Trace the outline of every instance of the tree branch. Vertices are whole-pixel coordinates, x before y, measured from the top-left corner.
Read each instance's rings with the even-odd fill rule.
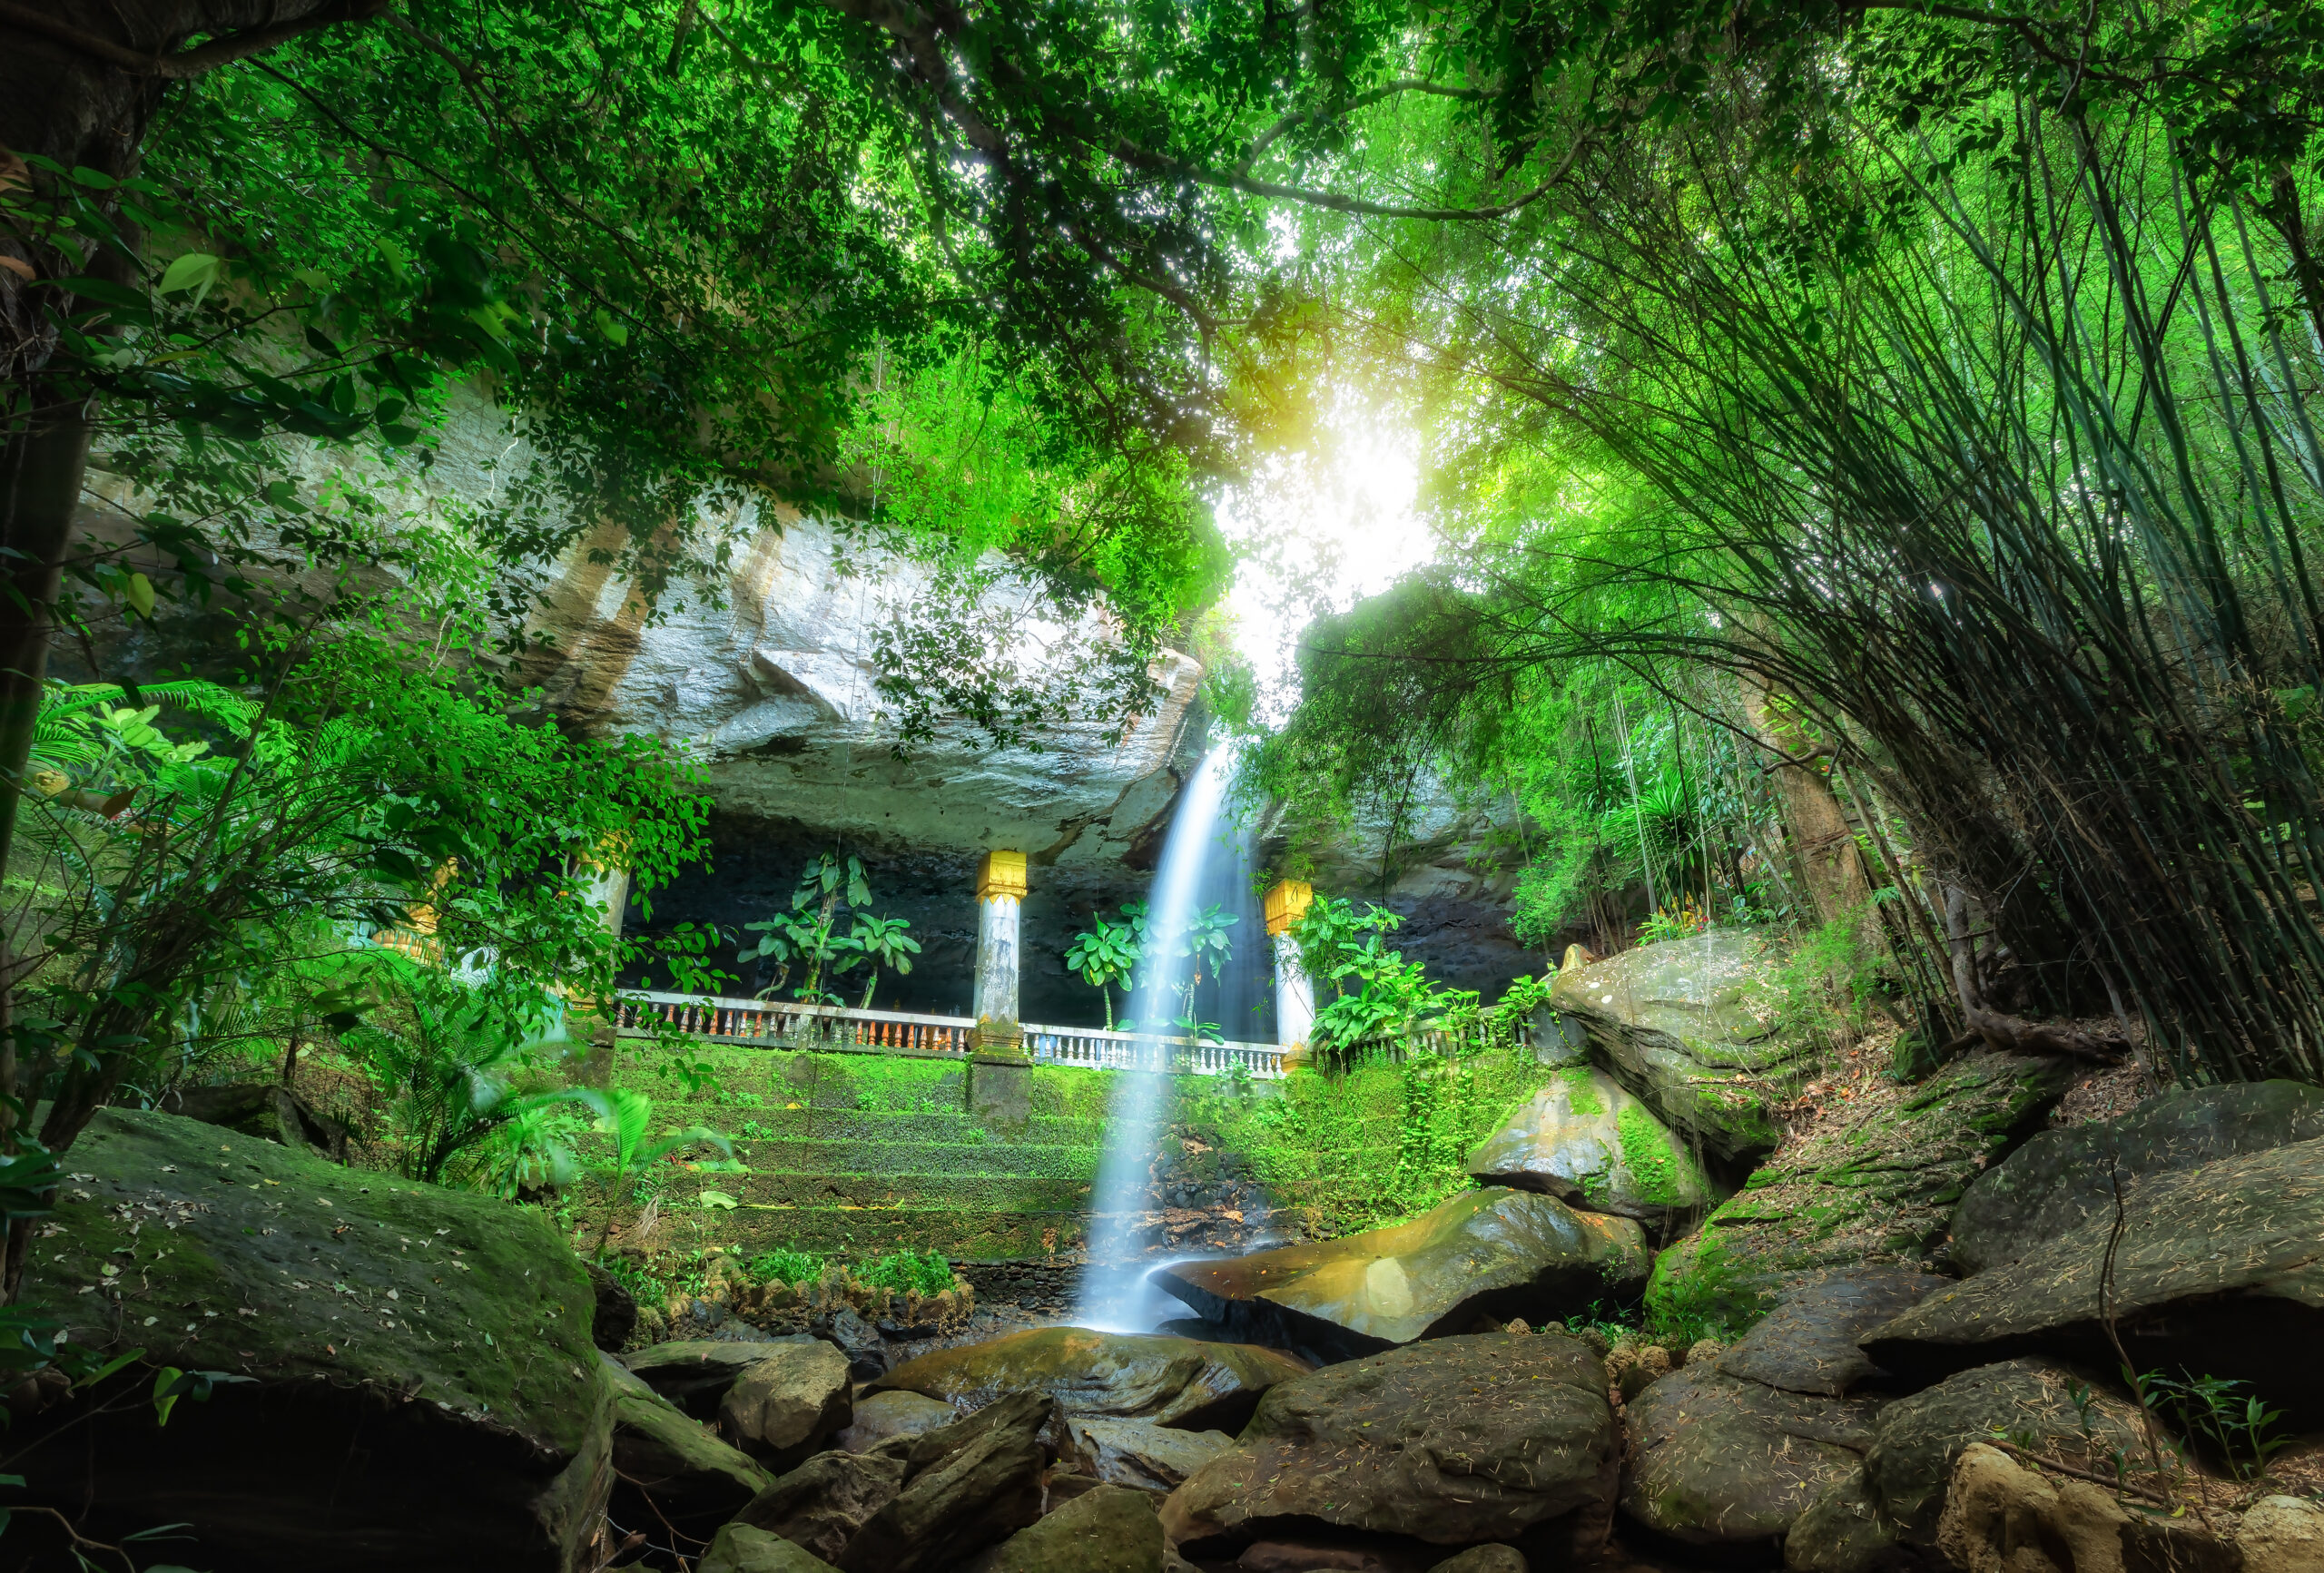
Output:
[[[297,21],[246,30],[171,54],[148,54],[82,31],[64,22],[9,0],[0,0],[0,24],[44,37],[131,74],[174,81],[192,80],[219,67],[263,52],[300,34],[342,22],[366,20],[386,10],[392,0],[338,0]]]

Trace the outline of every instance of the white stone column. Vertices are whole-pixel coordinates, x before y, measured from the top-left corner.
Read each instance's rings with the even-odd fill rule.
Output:
[[[1313,900],[1312,887],[1305,881],[1283,880],[1269,890],[1263,902],[1265,924],[1272,944],[1277,1019],[1277,1044],[1285,1048],[1286,1065],[1305,1060],[1315,1016],[1313,982],[1303,968],[1297,942],[1289,931],[1305,915]]]
[[[975,1018],[974,1042],[979,1049],[1021,1052],[1022,1030],[1019,1022],[1019,929],[1021,903],[1027,889],[1025,854],[1018,851],[989,851],[980,864],[977,892],[980,907],[979,937],[972,1009]]]

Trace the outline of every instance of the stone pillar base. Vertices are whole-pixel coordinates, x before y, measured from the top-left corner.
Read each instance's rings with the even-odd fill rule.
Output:
[[[975,1053],[1026,1058],[1022,1027],[1015,1021],[1001,1019],[980,1019],[970,1032],[970,1047]]]
[[[1030,1063],[1002,1065],[973,1062],[969,1068],[969,1111],[980,1126],[1008,1129],[1021,1129],[1029,1121],[1030,1111]]]

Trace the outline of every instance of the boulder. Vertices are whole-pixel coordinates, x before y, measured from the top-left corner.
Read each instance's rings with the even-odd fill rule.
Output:
[[[1904,1543],[1934,1546],[1948,1483],[1964,1449],[2001,1432],[2074,1467],[2102,1472],[2112,1450],[2138,1455],[2146,1444],[2139,1413],[2132,1405],[2092,1389],[2067,1368],[2034,1360],[2018,1360],[1965,1371],[1881,1409],[1865,1460],[1866,1483],[1876,1504]],[[2078,1392],[2088,1412],[2076,1409]]]
[[[915,1435],[950,1423],[961,1416],[952,1405],[912,1391],[897,1390],[870,1392],[855,1402],[852,1422],[836,1437],[836,1446],[852,1452],[864,1452],[894,1437]]]
[[[1355,1359],[1413,1341],[1468,1332],[1485,1317],[1498,1323],[1518,1316],[1537,1323],[1562,1318],[1593,1302],[1635,1295],[1650,1263],[1641,1229],[1631,1220],[1575,1211],[1551,1196],[1494,1186],[1463,1194],[1404,1224],[1236,1258],[1184,1262],[1155,1271],[1152,1280],[1212,1322],[1225,1323],[1251,1342],[1293,1349],[1319,1361]]]
[[[1984,1052],[1959,1058],[1917,1086],[1905,1087],[1879,1078],[1858,1084],[1851,1118],[1785,1149],[1751,1175],[1744,1189],[1711,1211],[1696,1234],[1661,1253],[1646,1294],[1649,1307],[1665,1322],[1746,1327],[1816,1274],[1879,1263],[1917,1267],[1928,1248],[1942,1240],[1956,1202],[1972,1181],[2038,1126],[2073,1080],[2073,1067],[2063,1061]]]
[[[1098,1484],[966,1563],[961,1573],[1163,1573],[1167,1548],[1152,1498],[1144,1491]]]
[[[625,1355],[623,1362],[647,1385],[688,1413],[705,1421],[715,1418],[725,1393],[747,1369],[782,1350],[820,1342],[807,1334],[795,1334],[779,1338],[749,1340],[702,1339],[673,1340]]]
[[[1790,1573],[1874,1573],[1916,1558],[1899,1552],[1896,1532],[1880,1516],[1860,1466],[1828,1487],[1795,1519],[1784,1539],[1784,1564]]]
[[[1550,1004],[1584,1030],[1597,1057],[1669,1125],[1689,1134],[1726,1161],[1747,1161],[1773,1150],[1780,1136],[1767,1108],[1776,1083],[1804,1068],[1813,1049],[1776,1033],[1774,1013],[1757,983],[1773,958],[1766,939],[1751,930],[1728,929],[1636,948],[1601,961],[1561,968],[1552,984]]]
[[[1880,1401],[1838,1399],[1784,1391],[1724,1374],[1715,1368],[1688,1368],[1652,1383],[1625,1409],[1627,1461],[1620,1505],[1629,1518],[1664,1537],[1732,1551],[1771,1550],[1807,1506],[1860,1467]]]
[[[2324,1428],[2324,1362],[2283,1359],[2283,1351],[2324,1347],[2324,1139],[2221,1159],[2188,1171],[2152,1176],[2126,1197],[2119,1242],[2112,1213],[2091,1217],[2012,1264],[1989,1270],[1932,1295],[1866,1336],[1866,1353],[1906,1381],[1923,1381],[2012,1355],[2038,1352],[2103,1371],[2119,1365],[2101,1315],[2102,1285],[2112,1269],[2112,1314],[2133,1370],[2199,1371],[2250,1383],[2247,1391],[2282,1409],[2292,1430]]]
[[[2121,1118],[2039,1132],[2005,1160],[1981,1175],[1965,1192],[1952,1218],[1952,1260],[1967,1274],[2010,1263],[2095,1215],[2111,1217],[2115,1198],[2112,1176],[2119,1175],[2126,1196],[2144,1180],[2229,1157],[2324,1137],[2324,1090],[2287,1080],[2171,1090],[2150,1099]]]
[[[1725,1373],[1788,1391],[1837,1397],[1883,1374],[1859,1349],[1857,1339],[1907,1309],[1946,1281],[1905,1266],[1875,1266],[1836,1272],[1802,1283],[1746,1336],[1717,1358],[1718,1368]]]
[[[852,1380],[868,1383],[885,1374],[891,1363],[889,1347],[879,1328],[851,1306],[842,1306],[831,1317],[827,1333],[821,1329],[815,1331],[844,1353]]]
[[[614,1400],[590,1335],[594,1299],[583,1267],[544,1214],[483,1195],[336,1167],[309,1153],[170,1115],[103,1109],[64,1159],[69,1175],[25,1279],[24,1301],[67,1323],[72,1342],[110,1355],[143,1349],[145,1362],[37,1415],[18,1415],[9,1431],[19,1533],[39,1533],[26,1505],[54,1505],[101,1540],[180,1522],[192,1542],[172,1558],[206,1567],[468,1569],[556,1573],[582,1565],[610,1490]],[[224,1373],[208,1401],[181,1401],[162,1427],[149,1401],[156,1365]]]
[[[1424,1573],[1437,1563],[1441,1548],[1395,1537],[1313,1532],[1296,1537],[1277,1537],[1253,1542],[1243,1549],[1232,1565],[1242,1573]]]
[[[1936,1544],[1951,1566],[1964,1573],[2093,1573],[2102,1569],[2171,1569],[2175,1573],[2236,1573],[2244,1564],[2237,1550],[2191,1521],[2176,1521],[2150,1513],[2130,1511],[2112,1493],[2093,1483],[2028,1470],[1994,1447],[1974,1442],[1964,1450],[1955,1468],[1938,1525]]]
[[[2309,1500],[2278,1494],[2264,1498],[2246,1510],[2235,1537],[2241,1558],[2242,1573],[2316,1573],[2324,1568],[2324,1509]]]
[[[1204,1464],[1233,1446],[1233,1438],[1223,1431],[1178,1430],[1151,1421],[1068,1415],[1066,1421],[1067,1452],[1079,1471],[1111,1484],[1162,1491],[1171,1490]]]
[[[1428,1573],[1528,1573],[1528,1564],[1522,1553],[1510,1546],[1490,1543],[1471,1548],[1433,1567]]]
[[[908,1469],[901,1459],[833,1450],[817,1455],[773,1481],[736,1515],[736,1521],[779,1536],[834,1562],[866,1520],[894,1499],[902,1487]]]
[[[615,1519],[625,1522],[665,1520],[682,1532],[701,1540],[734,1518],[773,1480],[769,1473],[750,1457],[719,1440],[609,1358],[602,1365],[615,1391],[613,1462],[617,1478]],[[634,1491],[652,1504],[644,1513],[622,1512],[620,1499]]]
[[[695,1573],[834,1573],[828,1564],[795,1544],[772,1533],[738,1521],[721,1527],[695,1569]]]
[[[1581,1209],[1631,1217],[1659,1227],[1699,1212],[1719,1198],[1684,1142],[1642,1102],[1603,1070],[1574,1066],[1561,1070],[1494,1133],[1470,1152],[1466,1171],[1482,1184],[1544,1193]]]
[[[1269,1386],[1308,1371],[1308,1363],[1277,1351],[1245,1343],[1206,1342],[1167,1335],[1111,1333],[1074,1327],[1047,1327],[1009,1334],[987,1342],[931,1352],[894,1369],[869,1386],[869,1392],[913,1391],[970,1411],[1004,1393],[1031,1390],[1049,1394],[1068,1413],[1140,1418],[1190,1430],[1240,1429]]]
[[[954,1565],[1039,1519],[1042,1509],[1042,1474],[1048,1457],[1039,1435],[1055,1417],[1056,1403],[1046,1395],[1022,1391],[1001,1399],[966,1419],[909,1440],[904,1489],[863,1523],[837,1560],[842,1573],[921,1573]]]
[[[308,1150],[336,1164],[345,1162],[348,1136],[344,1126],[318,1111],[288,1088],[277,1083],[266,1082],[178,1088],[164,1095],[159,1105],[162,1112],[223,1126],[241,1134]]]
[[[782,1470],[802,1461],[848,1424],[853,1411],[848,1356],[829,1343],[812,1339],[782,1347],[744,1369],[724,1395],[719,1407],[720,1428],[734,1443]]]
[[[1436,1339],[1324,1370],[1270,1389],[1234,1449],[1201,1467],[1169,1496],[1162,1513],[1165,1532],[1190,1557],[1212,1558],[1275,1535],[1302,1536],[1317,1528],[1406,1536],[1442,1547],[1517,1541],[1580,1510],[1604,1506],[1614,1494],[1617,1439],[1602,1362],[1588,1346],[1565,1336],[1491,1333]]]

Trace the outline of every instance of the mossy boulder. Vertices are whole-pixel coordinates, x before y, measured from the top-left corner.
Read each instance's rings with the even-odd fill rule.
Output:
[[[2102,1212],[2111,1216],[2118,1177],[2125,1194],[2152,1176],[2186,1170],[2214,1160],[2324,1137],[2324,1089],[2283,1080],[2173,1090],[2153,1097],[2120,1118],[2041,1132],[1970,1185],[1952,1216],[1952,1260],[1966,1273],[2008,1264]]]
[[[1065,1423],[1066,1443],[1060,1453],[1061,1462],[1069,1462],[1074,1471],[1112,1484],[1157,1491],[1170,1490],[1204,1464],[1233,1446],[1233,1438],[1223,1430],[1189,1430],[1143,1420],[1068,1415]]]
[[[1168,1551],[1153,1499],[1147,1491],[1101,1484],[1079,1495],[966,1564],[962,1573],[1162,1573]]]
[[[1640,1226],[1633,1220],[1577,1211],[1551,1196],[1492,1186],[1460,1195],[1404,1224],[1236,1258],[1180,1263],[1154,1272],[1154,1282],[1239,1338],[1293,1350],[1320,1361],[1354,1359],[1413,1341],[1471,1332],[1482,1318],[1500,1324],[1518,1316],[1535,1322],[1561,1319],[1597,1301],[1632,1298],[1642,1286],[1650,1263]]]
[[[1898,1265],[1876,1265],[1837,1271],[1799,1285],[1746,1336],[1718,1356],[1717,1366],[1721,1372],[1792,1392],[1838,1398],[1883,1375],[1858,1346],[1858,1339],[1950,1282],[1937,1275]]]
[[[1785,1150],[1752,1175],[1742,1190],[1709,1213],[1698,1234],[1661,1253],[1646,1293],[1649,1308],[1665,1320],[1739,1331],[1810,1274],[1881,1262],[1915,1266],[1944,1237],[1955,1205],[1973,1181],[2036,1128],[2073,1080],[2074,1067],[2063,1061],[1984,1052],[1960,1058],[1916,1087],[1865,1083],[1855,1117]]]
[[[1816,1499],[1859,1468],[1881,1401],[1836,1399],[1785,1391],[1723,1374],[1718,1369],[1688,1367],[1655,1381],[1626,1407],[1627,1460],[1620,1501],[1625,1515],[1659,1534],[1698,1546],[1733,1551],[1771,1548]]]
[[[1654,1225],[1666,1225],[1710,1205],[1719,1195],[1686,1144],[1641,1101],[1603,1069],[1575,1066],[1562,1068],[1494,1133],[1471,1151],[1465,1167],[1480,1184],[1541,1192],[1581,1209],[1631,1217]]]
[[[2006,1357],[2037,1353],[2103,1371],[2118,1365],[2105,1312],[2136,1371],[2200,1371],[2251,1384],[2247,1391],[2282,1409],[2294,1430],[2324,1427],[2324,1362],[2287,1353],[2324,1347],[2324,1138],[2218,1160],[2191,1170],[2150,1177],[2126,1197],[2118,1240],[2112,1206],[2019,1259],[1945,1288],[1866,1336],[1866,1353],[1906,1381],[1925,1381]]]
[[[1518,1541],[1549,1523],[1606,1503],[1614,1492],[1617,1442],[1604,1367],[1590,1346],[1564,1336],[1494,1333],[1433,1340],[1315,1372],[1271,1390],[1234,1448],[1196,1470],[1164,1503],[1163,1529],[1186,1555],[1202,1559],[1230,1556],[1256,1540],[1326,1529],[1400,1535],[1441,1547]]]
[[[154,1365],[214,1371],[246,1380],[220,1384],[207,1402],[181,1402],[161,1428],[149,1403],[68,1403],[12,1428],[9,1444],[27,1484],[18,1499],[83,1513],[83,1531],[104,1539],[177,1521],[194,1540],[172,1559],[241,1568],[563,1570],[586,1566],[610,1488],[614,1398],[590,1336],[595,1298],[584,1267],[541,1214],[496,1199],[334,1166],[305,1152],[171,1116],[114,1109],[101,1112],[64,1160],[70,1176],[34,1253],[23,1297],[67,1322],[74,1342],[144,1357],[95,1394],[101,1402],[152,1388]]]
[[[623,1522],[663,1521],[699,1541],[735,1517],[773,1478],[757,1461],[715,1437],[619,1364],[609,1360],[602,1363],[615,1394],[613,1460],[619,1482],[615,1489],[615,1518]],[[635,1512],[624,1511],[624,1497],[640,1498]]]
[[[1241,1428],[1269,1386],[1307,1373],[1309,1364],[1277,1350],[1246,1344],[1209,1342],[1162,1334],[1120,1334],[1072,1327],[1049,1327],[1017,1332],[987,1342],[931,1352],[896,1368],[866,1390],[871,1392],[910,1391],[971,1411],[1007,1393],[1030,1391],[1049,1394],[1067,1413],[1141,1418],[1192,1430]]]
[[[1809,1047],[1779,1033],[1760,981],[1775,959],[1767,939],[1748,929],[1717,929],[1683,939],[1639,947],[1599,962],[1561,968],[1552,985],[1551,1005],[1585,1031],[1597,1058],[1667,1123],[1690,1135],[1724,1159],[1742,1162],[1773,1150],[1780,1136],[1766,1109],[1772,1092],[1804,1067]]]

